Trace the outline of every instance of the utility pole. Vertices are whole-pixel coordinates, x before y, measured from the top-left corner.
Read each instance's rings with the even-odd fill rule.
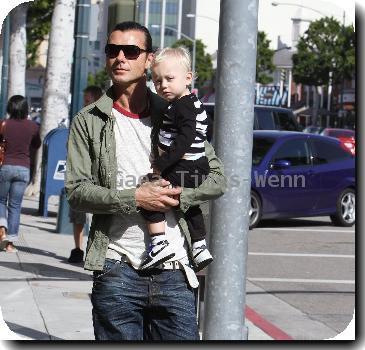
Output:
[[[165,23],[166,5],[166,0],[161,0],[161,19],[160,36],[160,49],[163,49],[164,47],[165,29]]]
[[[177,28],[177,40],[180,40],[181,38],[182,19],[182,0],[178,0],[178,11]]]
[[[145,12],[144,21],[144,25],[148,30],[149,24],[149,10],[150,0],[145,0]]]
[[[215,140],[217,156],[223,161],[228,183],[228,188],[224,196],[212,202],[210,245],[215,261],[208,267],[206,290],[205,323],[202,337],[206,340],[247,340],[248,333],[245,321],[246,279],[251,178],[254,107],[257,37],[258,0],[221,0],[220,9],[217,90],[215,109]]]
[[[2,52],[3,56],[2,69],[1,84],[0,107],[0,119],[5,119],[6,115],[6,111],[8,96],[8,85],[9,63],[9,49],[10,27],[10,15],[8,14],[5,19],[3,23],[3,39]]]
[[[83,90],[87,87],[88,64],[88,55],[90,22],[90,13],[91,7],[90,0],[78,0],[76,5],[75,42],[74,59],[72,77],[72,92],[71,113],[70,118],[71,120],[83,106]]]

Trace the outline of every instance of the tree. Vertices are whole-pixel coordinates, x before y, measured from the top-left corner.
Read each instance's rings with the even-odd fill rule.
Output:
[[[75,11],[76,0],[57,0],[55,3],[51,25],[45,82],[42,103],[42,117],[40,131],[42,141],[48,133],[50,131],[58,126],[58,122],[62,119],[68,119],[69,111],[69,105],[68,103],[70,90],[74,42],[74,33]],[[36,164],[32,181],[28,187],[26,193],[28,195],[33,195],[39,193],[40,183],[42,155],[42,147],[37,151],[36,160]]]
[[[26,29],[27,27],[27,67],[32,67],[36,65],[37,52],[40,45],[46,38],[50,31],[51,25],[51,20],[54,7],[54,0],[36,0],[29,3],[29,5]]]
[[[293,55],[293,78],[296,82],[315,87],[315,94],[312,123],[316,125],[318,106],[318,87],[329,84],[330,71],[332,74],[332,80],[334,84],[342,83],[344,79],[351,79],[353,73],[355,68],[355,33],[352,25],[346,27],[342,25],[334,18],[326,17],[311,23],[308,29],[298,41],[297,49],[297,53]]]
[[[275,68],[273,61],[274,50],[269,49],[270,42],[267,38],[265,32],[259,31],[257,38],[257,48],[256,71],[256,83],[267,84],[274,80],[270,74],[274,72]]]
[[[318,86],[327,85],[329,81],[329,72],[333,73],[333,83],[340,83],[345,78],[350,80],[355,68],[355,33],[352,26],[343,27],[336,19],[327,17],[311,23],[308,29],[298,41],[297,49],[297,53],[293,55],[293,77],[296,82],[308,85]]]
[[[9,55],[9,69],[8,92],[8,96],[19,95],[25,96],[25,80],[26,58],[26,20],[28,4],[24,3],[19,5],[10,12],[10,21],[11,25]]]
[[[195,85],[199,90],[203,86],[204,82],[212,78],[213,72],[213,68],[211,58],[209,54],[205,53],[206,46],[199,38],[196,42],[196,60],[195,64],[196,76],[196,81]],[[173,44],[172,47],[184,46],[188,48],[192,56],[193,44],[191,40],[185,39],[180,39]]]

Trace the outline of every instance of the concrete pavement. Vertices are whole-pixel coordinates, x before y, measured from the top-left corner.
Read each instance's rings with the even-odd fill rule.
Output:
[[[21,220],[20,239],[16,245],[18,249],[17,253],[0,252],[0,307],[0,311],[9,329],[15,333],[8,332],[7,328],[0,318],[0,339],[12,339],[16,338],[40,340],[94,340],[91,313],[91,304],[89,296],[92,286],[92,276],[91,272],[84,270],[81,264],[68,264],[67,259],[73,246],[73,235],[55,233],[58,207],[56,197],[51,197],[49,205],[49,217],[45,218],[37,215],[38,203],[38,198],[24,198]],[[317,340],[323,339],[320,334],[329,334],[330,330],[323,324],[312,320],[299,310],[294,308],[248,281],[247,286],[247,295],[246,324],[249,331],[248,340],[310,339]]]

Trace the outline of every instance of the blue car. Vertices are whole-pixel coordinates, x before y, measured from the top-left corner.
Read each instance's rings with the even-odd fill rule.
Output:
[[[278,131],[254,131],[252,163],[250,224],[250,228],[257,226],[261,219],[269,219],[299,217],[324,216],[329,215],[333,223],[340,226],[352,226],[355,222],[355,160],[353,155],[336,139],[319,135],[296,132]]]

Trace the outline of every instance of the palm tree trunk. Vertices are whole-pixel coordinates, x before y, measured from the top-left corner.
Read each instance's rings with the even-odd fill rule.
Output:
[[[74,43],[74,33],[75,11],[76,0],[56,0],[52,19],[47,60],[47,64],[42,107],[42,118],[40,132],[42,141],[50,131],[58,126],[58,121],[63,118],[68,118],[69,114],[69,98],[70,90]],[[39,194],[41,177],[42,149],[41,147],[37,153],[33,178],[31,183],[26,190],[26,195],[34,195]]]
[[[25,96],[25,83],[26,61],[26,22],[27,12],[29,4],[25,3],[19,5],[10,12],[10,21],[11,25],[9,55],[9,68],[8,91],[8,96],[9,98],[14,95],[20,95]]]

